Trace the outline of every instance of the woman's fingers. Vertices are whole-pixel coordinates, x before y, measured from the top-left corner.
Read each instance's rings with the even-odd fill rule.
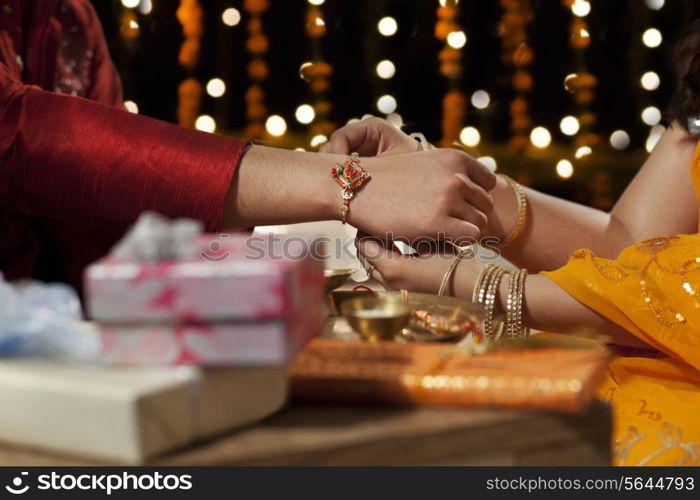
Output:
[[[494,202],[492,196],[481,187],[473,182],[464,174],[457,173],[456,177],[462,181],[462,186],[460,186],[460,193],[463,199],[480,211],[485,214],[491,213],[494,207]]]
[[[401,258],[400,254],[377,238],[364,235],[358,235],[355,244],[357,248],[357,256],[365,270],[370,269],[370,265],[374,267],[370,277],[379,282],[384,288],[389,289],[393,288],[385,277],[388,267],[393,264],[392,259]]]
[[[465,212],[462,216],[454,217],[456,216],[447,217],[443,223],[441,230],[447,240],[459,246],[463,246],[477,242],[481,235],[481,231],[480,226],[466,219],[473,219],[478,223],[482,225],[483,220],[474,214],[481,213],[472,209],[473,212]],[[465,205],[465,208],[470,208]]]
[[[466,155],[468,158],[467,174],[470,179],[487,191],[490,191],[495,188],[497,180],[496,175],[485,166],[476,160]]]

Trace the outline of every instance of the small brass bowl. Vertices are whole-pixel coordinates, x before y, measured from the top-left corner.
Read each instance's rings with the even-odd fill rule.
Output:
[[[323,271],[326,280],[325,285],[325,292],[328,293],[344,284],[350,277],[353,274],[358,270],[355,269],[327,269]]]
[[[408,323],[411,313],[410,307],[399,299],[382,297],[362,297],[344,301],[341,306],[341,312],[352,328],[365,339],[371,342],[395,340],[394,338]]]

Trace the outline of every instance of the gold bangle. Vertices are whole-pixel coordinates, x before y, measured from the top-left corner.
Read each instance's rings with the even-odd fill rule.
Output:
[[[522,315],[525,279],[528,273],[526,269],[521,269],[516,271],[511,275],[509,285],[509,291],[506,303],[506,321],[505,334],[508,339],[512,340],[526,338],[529,334],[529,329],[523,327],[522,322]]]
[[[341,207],[341,220],[344,225],[347,221],[350,206],[350,202],[354,196],[355,192],[365,183],[371,179],[371,175],[365,170],[360,161],[358,153],[353,152],[348,159],[341,163],[337,163],[330,173],[336,182],[342,189],[342,195],[343,203]]]
[[[469,246],[465,248],[460,248],[457,255],[455,256],[448,269],[444,275],[437,293],[438,297],[443,295],[456,268],[461,261],[463,259],[469,256],[473,256],[474,255],[472,250]]]
[[[475,282],[472,298],[472,303],[479,305],[483,304],[483,300],[485,292],[486,283],[488,282],[488,277],[490,274],[497,267],[493,264],[486,264],[482,269]]]
[[[504,333],[507,338],[512,338],[512,328],[514,324],[516,301],[516,290],[520,271],[516,269],[510,276],[508,287],[508,294],[505,303],[505,331]]]
[[[521,233],[527,220],[528,205],[527,201],[527,197],[522,186],[514,180],[508,176],[503,174],[497,174],[501,177],[510,185],[515,193],[517,199],[519,210],[514,226],[506,238],[498,244],[496,246],[497,249],[503,249],[512,243]]]
[[[527,269],[522,269],[519,278],[517,293],[517,297],[515,325],[515,333],[518,338],[525,338],[529,336],[530,330],[522,325],[522,316],[524,297],[524,289],[525,283],[528,273]]]
[[[499,331],[501,325],[496,322],[494,318],[496,299],[500,282],[502,278],[507,272],[504,268],[495,265],[495,270],[490,274],[490,278],[484,301],[484,310],[485,314],[484,327],[484,333],[487,340],[492,342],[497,340]]]

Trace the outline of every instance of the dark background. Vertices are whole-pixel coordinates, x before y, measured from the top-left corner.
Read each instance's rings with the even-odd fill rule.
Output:
[[[651,105],[665,109],[675,89],[672,61],[673,47],[685,25],[700,13],[699,0],[667,0],[660,10],[649,9],[644,0],[591,0],[592,11],[586,18],[593,43],[585,52],[588,71],[599,79],[592,110],[598,118],[594,130],[603,139],[592,155],[579,162],[573,161],[574,141],[559,131],[559,122],[564,115],[578,114],[575,102],[563,86],[564,76],[576,70],[574,51],[569,43],[572,14],[559,0],[532,1],[533,18],[528,27],[528,43],[534,50],[533,74],[534,86],[528,97],[533,125],[545,125],[553,135],[553,145],[545,150],[517,154],[509,150],[509,105],[513,96],[508,69],[501,62],[501,40],[497,32],[503,10],[498,0],[461,0],[460,22],[469,39],[463,51],[464,74],[462,88],[468,98],[475,89],[486,89],[493,102],[485,111],[468,107],[465,124],[478,127],[483,141],[473,153],[493,156],[502,170],[533,186],[581,202],[608,208],[644,160],[649,127],[640,120],[641,109]],[[324,59],[333,66],[334,74],[328,96],[334,107],[330,119],[339,126],[366,113],[379,114],[374,105],[377,97],[388,92],[397,97],[398,110],[410,131],[420,131],[436,142],[440,137],[442,99],[448,84],[439,72],[438,54],[443,45],[434,35],[438,0],[328,0],[321,6],[328,31],[321,41]],[[177,61],[183,30],[175,16],[178,0],[153,0],[153,11],[145,16],[136,11],[141,31],[137,39],[127,43],[120,34],[120,19],[125,9],[119,1],[95,0],[115,62],[124,81],[126,98],[137,103],[142,114],[175,122],[178,84],[187,76]],[[201,112],[212,115],[218,123],[218,132],[241,136],[246,123],[244,93],[250,83],[245,71],[250,57],[244,46],[247,34],[243,0],[200,0],[206,19],[200,62],[193,74],[204,83],[217,76],[227,83],[227,92],[220,100],[204,96]],[[266,105],[270,113],[284,116],[290,131],[282,138],[269,140],[270,144],[286,147],[309,147],[310,130],[293,119],[298,104],[312,102],[308,84],[299,78],[299,65],[310,58],[311,43],[305,31],[307,0],[270,0],[270,8],[263,14],[263,29],[271,45],[265,57],[272,73],[264,84]],[[608,136],[615,129],[626,129],[633,142],[625,152],[614,151],[608,144]],[[376,30],[377,21],[388,14],[398,20],[399,30],[394,37],[381,37]],[[661,46],[651,50],[641,43],[641,34],[649,27],[659,28],[664,38]],[[374,72],[377,61],[387,58],[395,63],[397,70],[395,78],[381,81]],[[661,77],[661,87],[651,92],[640,88],[640,74],[652,70]],[[557,178],[554,167],[560,158],[570,158],[576,167],[572,179]],[[230,28],[221,21],[221,13],[228,7],[235,7],[244,15],[240,24]]]

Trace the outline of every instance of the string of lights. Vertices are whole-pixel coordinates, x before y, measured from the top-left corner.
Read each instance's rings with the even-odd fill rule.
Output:
[[[333,68],[328,62],[324,61],[323,56],[321,39],[326,33],[326,24],[321,6],[325,3],[325,0],[308,0],[308,5],[306,17],[306,33],[310,40],[311,52],[311,60],[302,63],[299,70],[300,77],[309,84],[309,88],[313,96],[313,104],[300,104],[295,111],[295,117],[298,122],[309,125],[311,137],[309,144],[312,148],[316,148],[327,142],[329,135],[334,131],[334,125],[329,119],[332,106],[326,95],[330,87],[331,77],[333,73]]]
[[[122,0],[122,4],[123,8],[120,20],[120,35],[127,45],[133,44],[138,39],[140,32],[140,26],[134,9],[138,8],[142,14],[149,14],[152,10],[152,5],[150,0]],[[124,105],[127,110],[133,113],[139,113],[138,105],[133,100],[125,100]]]
[[[402,119],[397,112],[398,102],[395,96],[389,93],[381,93],[376,102],[376,107],[379,112],[385,115],[388,120],[397,126],[402,126]],[[394,36],[398,33],[399,27],[397,20],[391,16],[382,16],[377,23],[377,31],[379,35],[385,38],[389,38]],[[376,70],[377,76],[382,80],[389,80],[395,75],[396,69],[395,64],[389,59],[383,59],[377,63]]]
[[[591,13],[592,7],[588,0],[563,0],[564,6],[571,11],[572,19],[570,26],[570,42],[575,55],[576,72],[566,75],[564,79],[564,89],[572,94],[577,107],[578,116],[566,115],[560,120],[559,127],[562,134],[574,138],[575,149],[574,156],[575,160],[582,160],[588,157],[593,151],[592,147],[599,141],[599,137],[591,132],[597,119],[590,109],[590,105],[595,97],[594,90],[597,84],[597,78],[588,72],[586,60],[586,50],[590,46],[591,38],[586,18]],[[560,159],[555,168],[556,174],[562,179],[570,179],[574,173],[574,163],[569,159]]]
[[[643,123],[650,127],[649,133],[645,143],[646,152],[651,152],[655,147],[664,131],[664,127],[660,123],[662,119],[662,114],[658,107],[652,104],[644,107],[640,116]],[[657,28],[652,26],[647,28],[642,34],[642,44],[649,50],[654,50],[659,48],[663,42],[663,36],[661,31]],[[657,73],[653,71],[647,71],[641,76],[640,81],[642,88],[650,93],[652,93],[659,88],[661,81]],[[646,6],[652,11],[660,10],[665,5],[665,0],[645,0]]]

